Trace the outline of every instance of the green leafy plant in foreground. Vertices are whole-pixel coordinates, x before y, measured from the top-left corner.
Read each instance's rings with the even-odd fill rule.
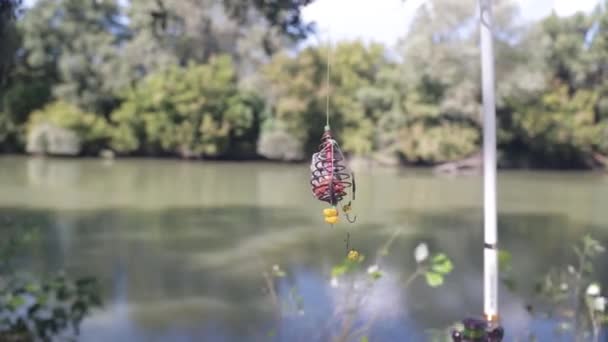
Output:
[[[61,275],[59,275],[47,281],[15,281],[0,290],[0,341],[54,341],[58,339],[62,341],[75,341],[82,321],[90,312],[92,308],[101,305],[99,286],[96,280],[92,278],[84,278],[73,281]]]
[[[560,329],[573,332],[579,338],[590,338],[594,341],[598,341],[602,326],[608,321],[608,316],[605,312],[606,297],[602,296],[600,284],[595,279],[594,260],[605,252],[605,247],[598,241],[594,239],[589,235],[585,235],[573,248],[576,262],[571,264],[550,270],[537,285],[536,291],[540,298],[551,306],[551,313],[561,319]]]
[[[603,327],[608,323],[608,316],[606,312],[607,296],[603,294],[601,285],[596,280],[596,271],[594,265],[594,261],[605,252],[605,247],[598,241],[589,235],[585,236],[573,246],[572,250],[575,257],[575,262],[552,268],[540,278],[535,287],[533,300],[526,306],[532,314],[552,317],[558,321],[557,332],[573,334],[576,340],[598,341]],[[517,290],[513,278],[510,252],[501,251],[499,256],[501,279],[506,287],[513,291]],[[535,340],[533,334],[529,332],[524,332],[525,338]]]
[[[339,295],[344,295],[340,302],[335,306],[334,319],[328,321],[328,326],[319,333],[333,341],[368,341],[367,335],[370,331],[378,318],[378,312],[361,322],[360,312],[367,305],[376,284],[386,274],[381,266],[382,260],[388,253],[390,247],[399,235],[398,230],[379,250],[373,263],[366,263],[367,257],[355,250],[349,251],[345,258],[331,268],[330,277],[330,286],[336,290],[340,290]],[[417,278],[424,278],[427,285],[434,288],[443,285],[445,278],[453,269],[453,265],[449,257],[442,253],[431,254],[428,247],[425,243],[419,243],[413,252],[416,263],[416,270],[408,277],[399,281],[405,289],[409,288]],[[276,310],[276,318],[280,319],[282,315],[294,311],[284,311],[290,308],[295,310],[299,315],[304,315],[304,304],[297,294],[297,289],[291,288],[287,302],[292,303],[292,306],[283,305],[276,290],[275,279],[286,277],[286,272],[275,264],[271,270],[263,272],[266,283],[266,289]],[[333,331],[336,323],[339,327],[337,332]]]
[[[92,309],[101,305],[99,284],[95,278],[82,278],[73,280],[62,274],[43,280],[37,277],[25,275],[16,265],[16,253],[37,239],[36,230],[22,227],[15,227],[11,224],[6,224],[1,227],[4,238],[0,243],[0,341],[15,342],[46,341],[76,341],[82,320],[90,313]]]

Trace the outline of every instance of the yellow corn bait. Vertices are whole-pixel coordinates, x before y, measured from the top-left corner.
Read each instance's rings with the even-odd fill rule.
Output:
[[[360,256],[359,252],[353,249],[352,249],[348,252],[347,257],[347,259],[351,261],[358,261]]]
[[[325,217],[325,222],[329,224],[335,224],[339,221],[339,217],[337,216],[327,216],[329,217]]]
[[[325,208],[327,209],[323,209],[323,213],[325,217],[330,217],[339,215],[337,209],[333,208]]]

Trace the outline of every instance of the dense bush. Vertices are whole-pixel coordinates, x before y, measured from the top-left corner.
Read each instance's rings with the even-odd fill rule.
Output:
[[[595,107],[598,102],[598,96],[596,92],[585,90],[579,90],[570,94],[567,86],[560,84],[555,84],[552,89],[548,89],[537,97],[524,102],[514,99],[509,99],[509,104],[514,108],[510,120],[510,143],[525,146],[525,153],[529,154],[536,166],[543,166],[563,167],[568,165],[581,167],[591,165],[593,153],[608,153],[607,145],[608,121],[604,120],[596,121]]]
[[[81,110],[75,106],[64,102],[58,101],[46,105],[43,109],[33,112],[28,121],[28,150],[33,153],[66,154],[74,155],[80,153],[82,149],[86,152],[94,152],[99,150],[106,142],[108,137],[109,131],[107,124],[104,119],[92,113],[88,113]]]
[[[258,114],[260,107],[257,100],[252,96],[239,90],[237,86],[235,70],[229,56],[214,57],[207,64],[193,65],[183,68],[175,66],[149,76],[129,91],[121,107],[112,114],[112,123],[117,126],[112,135],[112,147],[122,153],[140,152],[146,154],[171,154],[183,157],[221,157],[242,140],[254,141]],[[255,151],[255,144],[250,144],[249,149]]]

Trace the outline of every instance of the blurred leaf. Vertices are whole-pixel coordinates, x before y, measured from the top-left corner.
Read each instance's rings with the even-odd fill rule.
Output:
[[[41,340],[47,341],[55,340],[54,336],[61,334],[62,340],[75,340],[70,336],[71,332],[78,332],[80,323],[85,316],[89,314],[92,308],[100,305],[97,283],[94,279],[83,279],[79,281],[72,281],[61,275],[48,281],[36,282],[30,280],[23,282],[19,277],[15,277],[10,285],[4,289],[0,298],[0,317],[7,317],[18,314],[20,319],[6,321],[6,325],[0,324],[0,338],[4,332],[26,334],[33,336],[39,336]]]
[[[499,271],[502,272],[510,272],[512,268],[512,257],[511,253],[505,250],[500,250],[498,251]]]
[[[25,289],[27,292],[34,293],[40,291],[40,287],[39,284],[32,283],[28,283],[25,287]]]
[[[583,238],[584,250],[588,252],[589,256],[593,256],[600,253],[603,253],[605,250],[604,246],[602,246],[600,242],[589,235],[585,235]]]
[[[450,259],[444,254],[437,254],[432,258],[431,263],[431,269],[435,272],[442,275],[445,275],[449,273],[453,270],[453,265]]]
[[[431,287],[437,287],[442,285],[444,281],[444,279],[442,275],[434,272],[425,272],[425,276],[427,284]]]
[[[12,296],[10,300],[8,302],[8,306],[13,310],[15,310],[24,304],[25,304],[25,301],[23,297],[21,296]]]
[[[345,264],[339,264],[341,265],[337,265],[332,268],[331,275],[333,277],[337,277],[341,276],[347,272],[348,268]]]

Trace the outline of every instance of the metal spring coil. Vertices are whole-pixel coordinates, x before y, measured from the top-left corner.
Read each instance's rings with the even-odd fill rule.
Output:
[[[336,206],[347,194],[346,189],[353,186],[351,179],[351,174],[348,172],[343,155],[336,141],[333,139],[330,131],[325,131],[322,137],[322,141],[319,152],[314,153],[311,164],[311,180],[310,182],[314,196],[318,199],[329,203]]]

